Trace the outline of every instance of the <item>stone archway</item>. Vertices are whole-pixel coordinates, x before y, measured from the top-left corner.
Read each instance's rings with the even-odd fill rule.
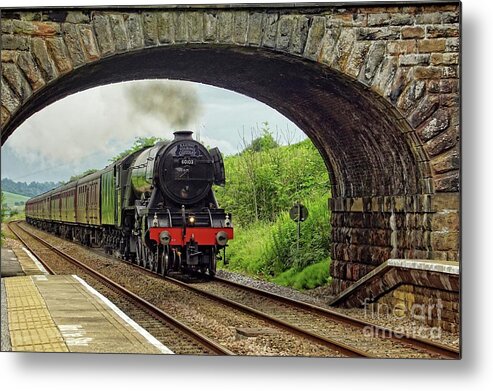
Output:
[[[352,6],[308,7],[235,7],[203,6],[178,8],[64,9],[29,12],[10,10],[2,11],[2,143],[28,117],[52,102],[77,91],[112,82],[146,78],[168,78],[197,81],[233,90],[263,101],[295,122],[315,143],[325,160],[333,183],[332,216],[332,269],[334,293],[340,291],[390,257],[458,260],[458,138],[459,134],[458,69],[458,4],[452,3],[417,7],[358,7]]]

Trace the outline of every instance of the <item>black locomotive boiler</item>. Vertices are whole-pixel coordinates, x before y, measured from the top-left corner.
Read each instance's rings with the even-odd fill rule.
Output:
[[[177,131],[172,142],[161,142],[133,153],[99,171],[28,200],[26,204],[26,221],[39,228],[90,246],[104,247],[106,251],[160,274],[164,275],[173,271],[185,273],[194,272],[214,275],[221,251],[233,237],[231,216],[218,206],[212,186],[225,184],[225,175],[222,157],[217,148],[208,149],[193,139],[191,131]]]

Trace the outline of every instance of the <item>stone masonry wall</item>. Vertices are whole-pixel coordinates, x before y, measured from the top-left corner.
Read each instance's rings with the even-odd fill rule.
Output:
[[[460,238],[459,225],[459,196],[455,193],[438,193],[440,194],[402,197],[381,197],[350,199],[331,199],[332,251],[331,275],[333,276],[333,292],[337,293],[345,289],[382,263],[382,259],[398,258],[409,259],[429,259],[449,261],[459,261],[458,251]]]

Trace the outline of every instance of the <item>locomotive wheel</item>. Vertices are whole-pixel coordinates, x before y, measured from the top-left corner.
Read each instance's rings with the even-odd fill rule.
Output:
[[[160,273],[158,273],[165,277],[168,273],[169,265],[170,258],[169,260],[169,246],[164,246],[160,261],[161,269]]]

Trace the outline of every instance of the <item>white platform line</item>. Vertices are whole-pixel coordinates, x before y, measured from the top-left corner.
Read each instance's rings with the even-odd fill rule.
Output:
[[[75,279],[79,281],[88,291],[96,296],[100,299],[112,309],[123,320],[133,328],[140,334],[150,343],[158,349],[161,353],[166,354],[175,354],[171,350],[160,342],[153,336],[129,317],[122,311],[113,303],[106,297],[101,294],[81,278],[76,275],[72,275]]]
[[[43,274],[49,275],[49,273],[44,267],[41,263],[29,250],[24,247],[22,247],[22,249],[30,258],[35,264],[38,268]]]

